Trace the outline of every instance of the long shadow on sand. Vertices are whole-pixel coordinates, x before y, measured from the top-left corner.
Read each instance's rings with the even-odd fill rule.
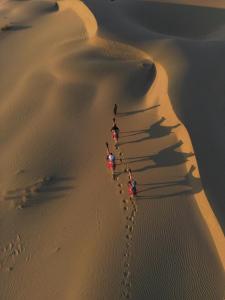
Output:
[[[184,163],[188,161],[188,157],[190,157],[194,155],[192,152],[188,153],[181,152],[177,152],[176,149],[180,147],[183,143],[181,140],[179,142],[161,150],[156,154],[155,154],[144,156],[133,157],[125,158],[126,161],[129,165],[133,163],[144,162],[151,160],[155,164],[151,164],[140,168],[133,169],[133,173],[142,172],[151,169],[161,167],[166,167],[183,164]]]
[[[9,190],[3,200],[11,200],[20,206],[25,207],[29,207],[35,204],[40,204],[47,201],[61,198],[65,196],[68,191],[69,191],[75,188],[71,183],[74,181],[74,177],[48,177],[40,180],[31,185],[21,188],[13,190]]]
[[[3,26],[1,29],[1,31],[5,32],[8,31],[18,31],[28,29],[32,27],[28,25],[14,24],[10,24]]]
[[[171,181],[158,182],[146,184],[141,184],[138,186],[144,186],[148,187],[141,190],[139,190],[137,198],[140,199],[158,199],[162,198],[178,196],[181,195],[196,194],[202,191],[202,186],[200,178],[194,176],[193,173],[196,168],[193,164],[190,169],[187,173],[183,178]],[[148,191],[160,190],[161,193],[164,188],[168,188],[169,187],[183,187],[185,188],[181,191],[168,193],[164,193],[157,195],[139,195]]]
[[[131,111],[120,113],[116,114],[120,117],[124,117],[134,115],[136,114],[145,112],[151,110],[160,106],[159,104],[157,105],[156,105],[143,109],[142,109]]]
[[[140,135],[141,134],[147,134],[147,136],[145,137],[130,141],[120,143],[120,145],[122,145],[136,143],[142,142],[146,140],[151,139],[163,137],[171,134],[173,130],[174,129],[180,126],[180,124],[179,124],[172,126],[166,126],[160,125],[166,120],[163,116],[161,119],[152,125],[147,129],[133,131],[125,132],[129,134],[123,135],[122,134],[121,138],[136,136]],[[120,133],[123,134],[123,132]]]

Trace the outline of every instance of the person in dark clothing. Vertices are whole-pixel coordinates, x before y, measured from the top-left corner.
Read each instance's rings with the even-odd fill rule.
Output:
[[[128,193],[131,198],[132,196],[132,198],[136,196],[137,192],[137,186],[136,188],[137,183],[135,179],[134,179],[132,174],[131,169],[128,170],[129,174],[128,189]]]
[[[118,107],[116,103],[114,106],[113,112],[114,114],[115,117],[117,113],[117,109]]]
[[[116,150],[118,147],[118,142],[120,129],[119,128],[116,124],[116,121],[114,117],[113,119],[113,127],[111,129],[112,135],[113,141],[114,139]]]

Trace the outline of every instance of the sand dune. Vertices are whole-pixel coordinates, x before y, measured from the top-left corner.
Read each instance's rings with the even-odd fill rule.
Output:
[[[225,24],[223,1],[193,1],[130,1],[76,0],[42,1],[5,1],[1,3],[0,14],[0,70],[0,152],[0,299],[71,299],[82,300],[153,299],[222,300],[224,296],[224,283],[225,249],[223,232],[224,224],[224,147],[223,136],[224,74],[223,67]],[[105,166],[105,154],[104,143],[108,140],[113,150],[110,133],[113,105],[118,104],[118,124],[121,130],[119,149],[115,151],[118,163],[116,171],[117,180],[113,181]],[[138,195],[136,200],[128,199],[126,167],[131,167],[138,184]]]

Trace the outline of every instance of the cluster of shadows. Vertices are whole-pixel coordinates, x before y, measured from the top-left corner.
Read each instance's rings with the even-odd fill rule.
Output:
[[[18,204],[22,204],[23,207],[28,207],[34,204],[41,204],[42,200],[46,201],[51,200],[58,199],[66,196],[66,193],[70,190],[74,189],[74,186],[70,184],[75,179],[72,177],[51,177],[46,180],[42,179],[35,183],[26,187],[8,191],[6,196],[3,198],[6,200],[11,200]]]
[[[168,135],[172,133],[172,130],[180,126],[180,124],[179,124],[172,126],[165,126],[161,124],[165,121],[165,118],[163,116],[161,119],[152,125],[151,124],[150,128],[139,130],[132,131],[126,132],[120,132],[123,134],[121,138],[131,137],[133,136],[137,136],[141,134],[147,134],[147,136],[142,138],[138,138],[138,139],[126,142],[122,142],[121,145],[124,144],[129,144],[141,142],[147,140],[151,138],[151,139],[163,137]],[[152,107],[145,110],[151,109],[158,106],[156,106]]]
[[[168,197],[172,197],[180,195],[189,194],[194,194],[198,193],[202,190],[202,186],[200,178],[194,177],[193,173],[196,168],[193,164],[190,169],[185,176],[176,180],[160,182],[151,183],[147,184],[139,184],[139,186],[147,186],[143,190],[139,190],[137,198],[142,199],[155,199]],[[194,155],[192,152],[187,153],[178,151],[175,151],[183,144],[183,140],[179,140],[178,142],[163,149],[156,153],[150,155],[129,157],[125,158],[125,164],[130,165],[134,163],[145,162],[149,162],[151,163],[136,169],[132,168],[132,173],[138,173],[146,171],[150,169],[157,168],[169,167],[178,165],[183,164],[188,161],[188,158]],[[152,125],[148,129],[140,130],[133,131],[121,132],[122,138],[126,137],[130,137],[137,136],[141,134],[147,134],[147,137],[139,138],[135,140],[122,143],[120,145],[124,144],[137,143],[144,141],[151,138],[158,138],[166,136],[172,133],[172,130],[180,126],[180,124],[172,126],[163,126],[162,123],[166,120],[163,116],[161,119]],[[185,187],[185,189],[181,191],[161,194],[156,196],[150,195],[140,195],[143,193],[160,189],[160,192],[163,188],[167,188],[170,187]],[[122,113],[119,114],[120,117],[128,116],[144,112],[151,109],[159,107],[159,105],[154,106],[146,109],[139,110]]]
[[[1,30],[4,31],[16,31],[23,30],[31,28],[32,27],[28,25],[24,25],[11,23],[9,24],[8,24],[2,27]]]
[[[14,23],[10,23],[5,25],[1,28],[1,31],[5,32],[10,31],[16,31],[23,30],[31,28],[31,26],[30,25],[26,25]],[[59,6],[57,2],[55,2],[46,8],[46,6],[43,10],[43,13],[51,13],[59,11]]]

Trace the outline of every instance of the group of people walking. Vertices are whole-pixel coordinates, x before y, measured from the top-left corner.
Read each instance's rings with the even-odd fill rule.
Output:
[[[116,178],[115,171],[117,163],[116,162],[116,156],[110,151],[108,142],[106,142],[106,161],[107,167],[110,171],[111,170],[114,181]],[[114,142],[115,148],[117,151],[119,147],[119,140],[120,130],[116,123],[117,108],[119,107],[115,103],[113,111],[114,115],[113,121],[113,125],[111,129],[112,138]],[[130,197],[132,197],[136,196],[137,192],[137,190],[136,185],[137,185],[136,181],[133,176],[131,169],[126,169],[126,170],[128,173],[128,193]]]

